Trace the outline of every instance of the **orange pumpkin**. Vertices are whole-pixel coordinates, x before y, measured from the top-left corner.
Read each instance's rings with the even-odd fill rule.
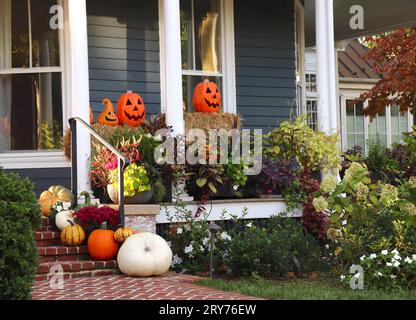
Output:
[[[127,125],[133,127],[137,127],[144,123],[146,118],[146,111],[144,103],[140,95],[132,92],[133,91],[129,91],[122,95],[119,100],[117,106],[117,114],[119,121],[120,125]]]
[[[114,107],[112,103],[109,99],[103,99],[103,104],[105,107],[103,111],[99,116],[97,119],[97,123],[108,126],[116,126],[120,123],[119,122],[118,118],[114,111]]]
[[[94,118],[92,109],[90,106],[89,110],[90,114],[90,125],[93,125],[94,123]]]
[[[98,261],[104,261],[113,260],[116,258],[119,248],[119,244],[114,238],[114,231],[110,230],[100,229],[101,230],[96,230],[91,233],[88,239],[88,250],[89,254],[93,260]]]
[[[194,108],[195,112],[212,113],[219,113],[222,101],[222,97],[220,91],[218,87],[215,83],[210,81],[206,79],[195,87],[193,99]]]

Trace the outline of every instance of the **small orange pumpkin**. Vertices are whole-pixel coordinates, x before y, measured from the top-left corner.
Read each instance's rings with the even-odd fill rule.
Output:
[[[194,108],[195,112],[212,113],[219,113],[222,101],[222,97],[219,89],[217,85],[213,82],[211,82],[207,79],[195,86],[193,100]]]
[[[104,261],[113,260],[116,258],[119,248],[119,244],[114,238],[114,231],[105,229],[106,225],[104,222],[102,229],[93,231],[90,235],[88,239],[88,250],[89,254],[93,260],[98,261]]]
[[[97,123],[108,126],[116,126],[120,123],[119,122],[118,118],[114,111],[114,107],[112,103],[109,99],[103,99],[103,104],[105,107],[103,111],[99,116],[97,119]]]
[[[140,95],[132,92],[133,91],[129,91],[122,95],[119,99],[117,106],[117,114],[119,121],[120,125],[127,125],[133,127],[137,127],[141,125],[145,122],[146,116],[146,111],[145,106],[143,100]]]

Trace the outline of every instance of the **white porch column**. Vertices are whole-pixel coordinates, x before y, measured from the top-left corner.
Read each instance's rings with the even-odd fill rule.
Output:
[[[159,0],[161,38],[162,78],[162,109],[166,114],[167,125],[172,127],[176,135],[183,135],[185,131],[183,112],[182,77],[181,44],[180,23],[180,4],[179,0]]]
[[[86,0],[66,0],[66,6],[67,10],[65,27],[69,41],[66,52],[67,64],[68,68],[67,72],[68,90],[68,105],[70,117],[79,117],[89,124],[89,107],[90,103],[89,92],[89,77],[88,54],[87,21]],[[90,182],[88,176],[90,165],[90,159],[91,151],[89,133],[80,126],[78,126],[78,138],[77,145],[78,159],[77,163],[78,177],[78,192],[89,191],[91,190]]]
[[[318,118],[320,130],[330,134],[338,131],[338,112],[337,107],[338,103],[337,92],[337,86],[336,81],[337,77],[335,59],[334,25],[333,10],[333,0],[315,0],[316,24],[316,42],[317,64],[317,85],[318,107]]]

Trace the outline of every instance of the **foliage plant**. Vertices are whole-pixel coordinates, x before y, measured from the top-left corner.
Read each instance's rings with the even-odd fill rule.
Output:
[[[33,235],[34,230],[37,230],[40,226],[40,210],[35,196],[33,184],[27,179],[21,179],[19,175],[7,173],[0,167],[0,300],[19,300],[30,299],[35,275],[38,267],[38,256]]]
[[[135,194],[151,190],[151,186],[149,177],[146,168],[143,166],[139,166],[133,162],[132,164],[128,165],[124,173],[124,195],[127,197],[133,197]],[[109,171],[110,181],[115,189],[118,190],[118,169],[113,169]]]
[[[392,251],[397,250],[403,254],[411,256],[416,253],[416,177],[402,181],[398,187],[378,181],[374,183],[370,178],[370,172],[365,165],[353,162],[346,172],[342,181],[338,183],[323,181],[320,190],[314,194],[313,205],[316,211],[327,214],[330,218],[331,224],[327,232],[327,237],[334,246],[334,257],[340,271],[354,264],[360,265],[359,257],[373,255],[384,250]],[[366,273],[373,272],[374,266],[368,266]]]
[[[292,122],[288,121],[281,123],[280,127],[270,132],[266,137],[266,143],[265,154],[273,158],[277,158],[289,160],[296,159],[303,169],[307,169],[313,172],[318,172],[322,170],[330,170],[338,167],[340,161],[338,147],[338,135],[336,134],[329,136],[320,131],[315,131],[309,127],[303,116],[297,118]]]

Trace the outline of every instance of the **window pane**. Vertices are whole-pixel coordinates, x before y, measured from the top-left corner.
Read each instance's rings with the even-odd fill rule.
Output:
[[[6,12],[4,12],[5,16],[5,20],[9,20],[8,24],[12,25],[11,26],[11,31],[6,27],[4,32],[7,33],[11,34],[12,40],[11,46],[12,60],[11,64],[13,68],[25,68],[30,67],[29,50],[29,34],[28,13],[27,0],[15,0],[11,1],[3,0],[5,6],[11,6],[10,15]],[[8,55],[8,52],[4,52],[4,54]],[[7,38],[7,35],[4,36]]]
[[[385,112],[382,114],[378,114],[369,124],[369,141],[371,142],[375,142],[379,141],[382,145],[387,146],[387,132],[386,119]]]
[[[317,101],[313,100],[307,100],[307,110],[308,124],[314,131],[318,130],[318,118],[317,111],[318,113],[317,106]]]
[[[41,74],[6,75],[0,76],[0,152],[39,150],[57,150],[62,149],[62,107],[61,84],[61,73],[45,73]]]
[[[221,93],[222,91],[222,79],[219,77],[209,77],[189,76],[183,76],[183,97],[186,104],[186,108],[187,112],[194,112],[193,99],[194,90],[197,85],[198,84],[206,79],[210,80],[211,82],[215,82],[220,90]],[[223,107],[221,104],[221,108]]]
[[[365,149],[365,141],[364,122],[363,103],[352,104],[352,100],[346,100],[346,108],[347,144],[347,148],[352,148],[355,146],[359,146]]]
[[[192,12],[192,0],[181,0],[180,3],[181,35],[181,39],[182,59],[182,69],[187,70],[194,69],[193,60],[193,39],[194,35],[193,35]]]
[[[195,42],[196,70],[211,72],[221,72],[221,34],[220,11],[220,4],[219,0],[194,0],[194,25],[196,36]]]
[[[32,0],[31,10],[32,42],[33,67],[60,66],[59,51],[59,40],[58,29],[54,30],[50,28],[50,23],[51,15],[49,12],[51,7],[57,4],[57,0]]]

